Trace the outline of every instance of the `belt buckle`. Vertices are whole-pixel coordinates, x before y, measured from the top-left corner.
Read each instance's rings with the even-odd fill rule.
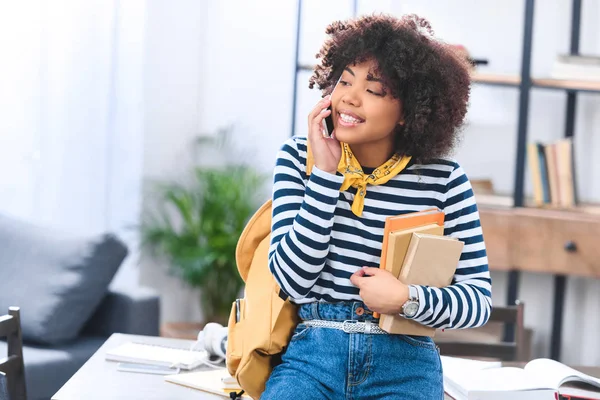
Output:
[[[357,331],[352,331],[350,325],[355,325],[359,322],[358,321],[352,320],[345,320],[342,325],[342,330],[346,333],[354,333]]]

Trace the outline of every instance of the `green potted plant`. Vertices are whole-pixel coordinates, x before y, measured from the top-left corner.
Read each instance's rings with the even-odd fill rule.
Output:
[[[153,211],[143,219],[141,232],[142,244],[155,254],[164,256],[168,259],[171,271],[193,287],[199,288],[201,293],[200,305],[206,322],[217,322],[226,325],[232,302],[236,299],[243,285],[236,266],[235,253],[237,242],[247,222],[260,204],[261,188],[265,178],[251,167],[247,165],[237,164],[215,168],[194,168],[192,182],[188,184],[173,183],[157,185],[157,203]]]

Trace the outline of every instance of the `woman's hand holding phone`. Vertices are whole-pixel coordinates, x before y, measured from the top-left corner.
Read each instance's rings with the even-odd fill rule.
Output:
[[[309,115],[308,122],[309,126],[308,133],[308,137],[313,155],[315,166],[323,171],[333,174],[335,174],[341,157],[341,147],[339,142],[335,137],[335,132],[331,132],[331,137],[325,137],[323,134],[323,119],[330,115],[332,111],[327,109],[331,104],[330,95],[318,102]]]

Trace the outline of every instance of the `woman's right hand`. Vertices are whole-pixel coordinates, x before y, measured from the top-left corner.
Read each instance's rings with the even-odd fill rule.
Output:
[[[330,95],[319,101],[308,117],[308,137],[313,155],[315,166],[323,171],[333,174],[336,173],[341,156],[341,147],[339,142],[335,137],[335,131],[332,133],[331,138],[323,137],[323,119],[331,114],[331,110],[321,112],[331,104]]]

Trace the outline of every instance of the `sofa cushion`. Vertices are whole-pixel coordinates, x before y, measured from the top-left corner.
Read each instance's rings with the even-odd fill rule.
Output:
[[[25,376],[27,388],[27,396],[29,400],[49,399],[60,389],[103,344],[106,338],[82,336],[72,343],[65,344],[50,348],[38,345],[25,345],[23,349],[23,355],[25,363]],[[0,355],[7,353],[6,343],[0,341]]]
[[[108,234],[85,238],[77,237],[20,221],[0,215],[0,268],[2,275],[0,282],[0,315],[5,314],[9,306],[17,306],[21,308],[21,322],[24,341],[51,344],[66,342],[75,338],[107,292],[108,286],[127,253],[127,248],[116,237]]]

